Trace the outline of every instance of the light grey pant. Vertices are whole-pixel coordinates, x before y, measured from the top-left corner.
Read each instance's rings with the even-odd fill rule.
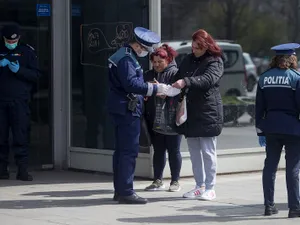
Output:
[[[202,187],[200,186],[205,186],[207,190],[210,189],[214,189],[216,181],[217,165],[217,155],[216,151],[217,139],[216,137],[198,137],[196,138],[187,138],[187,142],[190,154],[190,158],[192,163],[192,167],[194,176],[197,186]]]

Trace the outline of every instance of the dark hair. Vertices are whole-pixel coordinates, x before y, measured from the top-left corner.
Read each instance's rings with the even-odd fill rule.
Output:
[[[197,30],[192,36],[192,40],[198,44],[198,47],[203,48],[207,48],[207,52],[214,56],[218,56],[219,58],[222,54],[222,51],[220,47],[218,46],[216,42],[211,35],[204,30],[202,29]]]
[[[168,62],[169,63],[173,61],[174,59],[178,54],[174,49],[166,44],[163,44],[162,46],[156,49],[155,50],[150,56],[150,60],[153,61],[154,57],[155,56],[159,56],[159,57],[167,60]]]
[[[295,55],[278,55],[274,57],[273,57],[270,64],[270,68],[274,68],[289,69],[297,69],[297,56]]]

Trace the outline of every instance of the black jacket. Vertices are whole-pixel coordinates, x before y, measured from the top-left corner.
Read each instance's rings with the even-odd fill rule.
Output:
[[[37,57],[34,50],[31,46],[24,44],[20,43],[14,50],[10,50],[5,47],[3,40],[0,40],[3,44],[0,44],[0,60],[5,59],[9,60],[11,62],[19,61],[20,68],[18,72],[14,73],[10,70],[8,66],[4,67],[0,67],[0,100],[17,100],[15,99],[29,100],[31,96],[31,92],[33,87],[37,82],[40,76],[40,72],[38,68],[38,62]]]
[[[211,56],[208,52],[206,54],[198,58],[196,58],[193,54],[189,54],[182,62],[178,72],[175,77],[175,80],[184,79],[186,83],[186,86],[182,93],[187,92],[186,96],[187,100],[187,121],[178,128],[178,132],[185,135],[187,137],[211,137],[220,135],[223,125],[223,108],[221,95],[219,89],[219,83],[224,71],[223,61],[225,58]]]
[[[163,72],[159,73],[155,72],[153,69],[146,72],[145,71],[144,78],[145,82],[154,81],[154,77],[159,83],[170,84],[171,84],[174,79],[174,77],[178,71],[177,65],[175,61],[174,59],[174,61],[170,63],[166,69]],[[144,103],[145,109],[144,114],[146,119],[149,130],[151,132],[153,125],[155,117],[156,106],[156,102],[155,101],[156,97],[155,96],[153,97],[148,97],[148,100]]]

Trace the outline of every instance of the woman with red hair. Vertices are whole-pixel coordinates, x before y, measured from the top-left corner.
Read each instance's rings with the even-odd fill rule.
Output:
[[[171,181],[169,191],[174,192],[180,190],[179,180],[182,161],[180,150],[181,139],[181,135],[168,135],[159,133],[152,130],[154,122],[156,109],[156,104],[157,98],[170,98],[165,96],[149,97],[145,103],[145,118],[149,127],[149,131],[154,150],[153,160],[154,178],[154,182],[144,190],[151,191],[163,190],[166,187],[163,183],[163,172],[165,167],[166,161],[166,151],[168,151],[170,169],[171,171]],[[155,50],[156,51],[149,56],[153,66],[153,69],[145,73],[144,78],[145,82],[156,82],[160,83],[171,84],[174,77],[178,70],[175,60],[174,60],[177,55],[176,51],[169,46],[165,44]]]
[[[178,127],[178,132],[184,135],[187,139],[194,176],[196,183],[196,187],[192,190],[184,194],[184,198],[198,198],[204,200],[212,200],[216,198],[216,194],[214,189],[216,181],[217,157],[216,150],[217,136],[221,134],[223,123],[223,109],[219,85],[220,80],[223,74],[223,62],[222,51],[210,34],[201,28],[192,35],[192,53],[185,57],[180,66],[179,71],[175,77],[177,81],[173,85],[173,87],[179,88],[186,97],[187,107],[187,121]]]

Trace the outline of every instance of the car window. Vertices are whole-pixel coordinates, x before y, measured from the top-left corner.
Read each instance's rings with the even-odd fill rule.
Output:
[[[239,57],[238,51],[230,50],[224,50],[223,52],[225,55],[227,59],[224,65],[224,68],[228,68],[233,66],[234,65],[235,65],[238,60],[238,55]]]

